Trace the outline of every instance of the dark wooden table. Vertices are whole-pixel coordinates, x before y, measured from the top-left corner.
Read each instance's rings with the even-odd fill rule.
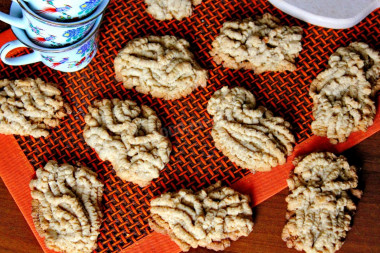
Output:
[[[344,153],[349,158],[350,162],[362,168],[361,180],[364,186],[364,195],[359,204],[358,211],[355,217],[353,229],[349,232],[346,243],[340,252],[364,253],[376,253],[380,252],[380,132],[365,141]],[[274,253],[297,252],[292,249],[287,249],[285,244],[280,237],[285,221],[286,204],[284,200],[288,190],[284,190],[264,203],[254,209],[254,214],[255,226],[253,231],[250,236],[233,243],[225,252],[254,253],[272,252]],[[19,253],[26,252],[24,253],[43,252],[4,184],[0,179],[0,253],[14,252]],[[0,0],[0,11],[7,12],[11,1],[7,0]],[[10,27],[0,21],[0,32]],[[197,249],[190,252],[208,252],[207,250],[201,249]]]

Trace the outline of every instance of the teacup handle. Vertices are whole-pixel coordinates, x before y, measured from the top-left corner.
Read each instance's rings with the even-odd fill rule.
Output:
[[[23,20],[23,18],[20,18],[9,15],[2,12],[0,12],[0,21],[2,21],[10,25],[15,26],[22,29],[25,29],[25,24]],[[14,2],[17,4],[19,3]]]
[[[0,56],[2,61],[7,64],[10,65],[16,66],[29,64],[39,62],[41,61],[41,55],[37,52],[33,52],[29,54],[24,55],[17,57],[11,58],[7,57],[7,54],[12,50],[18,48],[25,47],[27,47],[18,40],[14,40],[3,45],[1,49],[0,50]]]

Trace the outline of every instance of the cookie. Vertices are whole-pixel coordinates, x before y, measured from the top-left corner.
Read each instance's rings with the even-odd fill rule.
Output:
[[[232,88],[225,87],[215,92],[209,101],[207,109],[209,113],[213,116],[214,124],[211,134],[215,142],[215,146],[234,163],[243,168],[250,169],[252,172],[257,171],[269,171],[275,166],[284,164],[286,161],[286,157],[292,153],[295,140],[294,136],[290,131],[290,124],[280,117],[276,117],[267,109],[261,106],[257,106],[255,98],[253,94],[244,88],[238,87]]]
[[[119,82],[122,81],[127,89],[135,88],[139,92],[145,94],[150,94],[154,97],[172,100],[187,96],[199,87],[205,87],[207,83],[208,75],[206,70],[202,69],[195,59],[189,48],[189,43],[183,39],[178,39],[173,36],[151,36],[144,38],[140,38],[130,41],[124,49],[120,51],[114,62],[116,74],[116,78]]]
[[[358,183],[358,178],[355,166],[350,166],[344,156],[337,156],[332,153],[322,153],[313,153],[303,158],[296,159],[294,173],[288,180],[288,184],[290,192],[286,200],[288,204],[287,221],[282,233],[282,239],[286,242],[288,247],[309,253],[322,252],[331,253],[337,251],[342,247],[351,223],[356,207],[354,200],[361,197],[361,191],[357,189]]]
[[[219,251],[229,247],[231,242],[236,240],[243,236],[248,236],[253,229],[252,214],[252,210],[250,207],[250,198],[228,187],[222,187],[220,181],[210,187],[195,193],[190,190],[181,190],[176,193],[166,193],[151,201],[151,217],[149,220],[150,227],[157,232],[169,235],[173,241],[179,245],[182,251],[187,251],[191,248],[204,247],[210,249]]]
[[[57,161],[49,161],[44,168],[39,168],[36,172],[36,178],[30,182],[30,186],[32,198],[32,217],[37,231],[41,237],[44,237],[45,243],[48,248],[59,252],[76,253],[82,253],[91,252],[97,247],[96,243],[103,215],[100,208],[103,191],[103,184],[97,179],[97,175],[88,168],[80,166],[77,167],[66,164],[58,165]]]
[[[193,11],[193,7],[202,3],[202,0],[144,0],[147,5],[146,11],[153,16],[156,20],[169,20],[173,19],[182,20],[183,18],[190,17]]]
[[[45,137],[49,135],[49,129],[57,127],[61,119],[72,112],[68,105],[64,103],[61,93],[56,84],[46,83],[40,79],[33,79],[29,78],[24,80],[17,80],[13,81],[6,79],[0,81],[0,133],[10,135],[12,134],[26,136],[30,135],[36,138],[41,137]]]
[[[303,31],[301,27],[295,26],[281,26],[279,19],[269,14],[265,14],[256,20],[249,18],[242,20],[230,21],[224,23],[219,35],[212,43],[212,49],[210,53],[216,63],[221,64],[225,67],[235,69],[246,69],[253,70],[258,74],[268,71],[272,71],[279,72],[296,70],[295,62],[302,48],[301,41]]]
[[[159,177],[159,174],[169,160],[169,156],[171,151],[171,144],[168,138],[161,134],[161,122],[154,111],[146,105],[138,106],[135,102],[128,100],[122,101],[118,99],[109,100],[105,99],[101,101],[95,101],[92,107],[88,108],[89,112],[85,117],[86,125],[83,132],[84,138],[88,145],[94,149],[102,160],[106,160],[110,161],[117,174],[121,179],[135,183],[142,187],[149,185],[152,180]]]
[[[314,120],[311,125],[312,130],[315,135],[329,138],[331,143],[335,144],[343,142],[349,137],[352,132],[361,131],[366,131],[368,127],[372,125],[376,112],[374,97],[376,93],[380,88],[380,56],[378,52],[372,49],[365,43],[354,42],[347,47],[341,47],[330,57],[327,69],[318,75],[311,85],[310,90],[310,95],[313,100],[313,112]]]

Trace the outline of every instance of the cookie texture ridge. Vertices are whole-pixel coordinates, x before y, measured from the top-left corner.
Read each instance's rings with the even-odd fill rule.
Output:
[[[152,180],[159,177],[159,174],[169,160],[169,156],[171,151],[171,144],[168,138],[161,134],[161,122],[154,111],[146,105],[138,106],[135,102],[128,100],[123,101],[118,99],[107,100],[107,99],[94,102],[93,106],[89,108],[89,112],[85,117],[86,125],[84,129],[84,137],[88,145],[94,149],[102,160],[107,160],[111,162],[117,174],[121,179],[135,183],[142,187],[149,185]]]
[[[288,204],[286,217],[287,221],[282,233],[282,239],[286,242],[288,247],[309,253],[331,253],[340,249],[344,242],[347,233],[350,229],[351,223],[356,207],[354,201],[361,197],[361,191],[357,189],[358,183],[358,178],[356,168],[350,165],[344,156],[337,156],[332,153],[313,153],[303,158],[299,158],[295,160],[295,169],[293,174],[288,180],[288,184],[290,192],[286,200]]]
[[[58,165],[57,161],[49,161],[44,168],[37,169],[36,174],[36,178],[30,182],[30,186],[32,198],[32,216],[37,232],[45,239],[45,243],[48,248],[59,252],[76,253],[82,253],[91,252],[97,247],[96,243],[102,219],[101,203],[103,192],[103,183],[98,180],[96,173],[85,167],[79,166],[77,167],[66,164]]]
[[[156,20],[169,20],[174,19],[181,20],[192,15],[193,10],[193,6],[196,6],[202,3],[202,0],[144,0],[147,5],[146,11],[153,16]]]
[[[41,137],[45,137],[49,135],[49,129],[57,127],[61,119],[71,113],[71,109],[63,100],[61,96],[61,92],[55,84],[50,83],[46,83],[40,79],[33,79],[29,78],[24,80],[15,80],[13,81],[6,79],[0,81],[0,134],[11,134],[27,136],[30,135],[36,138]]]
[[[243,236],[248,236],[253,228],[252,213],[249,196],[240,193],[228,187],[223,187],[219,181],[210,187],[195,193],[191,190],[181,190],[176,193],[166,193],[151,201],[151,217],[149,221],[150,227],[157,232],[169,235],[173,241],[177,243],[183,251],[187,251],[191,248],[203,247],[214,250],[219,251],[229,247],[231,242],[236,240]]]
[[[148,37],[135,39],[129,42],[125,48],[120,51],[114,62],[116,75],[116,79],[123,82],[125,87],[129,89],[135,88],[139,92],[145,94],[150,94],[154,97],[172,100],[186,96],[193,92],[196,88],[206,86],[208,78],[208,74],[206,70],[202,69],[195,59],[189,48],[190,46],[186,40],[177,38],[173,36],[150,36]]]
[[[310,90],[310,95],[313,100],[313,115],[315,120],[311,124],[312,130],[315,135],[326,137],[334,144],[346,141],[350,134],[357,131],[366,131],[373,123],[376,112],[375,101],[375,94],[380,88],[380,56],[378,52],[370,48],[366,43],[355,42],[346,47],[341,47],[330,57],[327,69],[318,75],[311,85]]]
[[[302,48],[301,41],[303,31],[301,27],[295,26],[281,26],[279,19],[269,14],[265,14],[256,20],[251,18],[240,20],[225,22],[222,27],[220,33],[212,43],[212,49],[210,53],[216,63],[221,64],[225,67],[235,69],[250,69],[259,74],[263,72],[270,71],[280,72],[287,71],[292,71],[296,70],[295,62]]]
[[[244,88],[238,87],[232,88],[225,87],[215,92],[209,101],[207,109],[209,113],[213,116],[214,124],[211,134],[215,142],[215,146],[234,163],[243,168],[250,169],[252,172],[257,171],[269,171],[275,166],[284,164],[286,161],[286,157],[292,153],[295,139],[290,130],[290,124],[281,117],[275,117],[272,112],[262,106],[257,106],[255,98],[253,94]]]

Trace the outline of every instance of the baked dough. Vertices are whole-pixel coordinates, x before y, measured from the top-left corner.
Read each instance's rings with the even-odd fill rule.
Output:
[[[346,47],[341,47],[330,57],[328,68],[317,76],[310,86],[310,94],[314,102],[313,113],[315,120],[311,123],[312,130],[315,135],[326,137],[334,144],[345,141],[352,132],[361,131],[366,131],[368,127],[372,125],[376,111],[374,98],[376,93],[380,88],[380,57],[379,53],[372,49],[365,43],[355,42]]]
[[[101,101],[95,101],[92,107],[88,108],[89,112],[85,117],[86,125],[84,129],[84,137],[88,145],[94,149],[102,160],[107,160],[111,162],[117,174],[121,179],[135,183],[142,187],[149,185],[153,179],[158,178],[160,172],[165,166],[168,161],[171,150],[171,144],[168,138],[161,134],[161,122],[154,111],[146,105],[138,106],[135,102],[128,100],[122,101],[118,99],[109,100],[105,99]]]
[[[286,161],[286,157],[292,153],[295,140],[294,136],[290,131],[290,124],[282,118],[273,116],[272,112],[264,107],[256,105],[256,101],[254,95],[246,89],[240,87],[232,88],[225,87],[215,92],[209,101],[207,109],[210,114],[213,115],[214,125],[211,133],[217,148],[233,162],[242,168],[246,168],[252,171],[269,171],[275,166],[284,164]]]
[[[191,248],[204,247],[214,250],[223,250],[230,246],[231,240],[234,241],[243,236],[248,236],[253,229],[252,214],[252,210],[250,206],[250,198],[228,187],[222,187],[220,181],[214,185],[195,193],[190,190],[181,190],[177,193],[166,193],[151,201],[151,218],[149,221],[150,227],[157,232],[169,235],[173,241],[177,243],[183,251],[187,251]]]
[[[40,79],[33,79],[29,78],[24,80],[17,80],[13,81],[6,79],[0,81],[0,133],[9,135],[13,134],[26,136],[30,135],[36,138],[41,137],[45,137],[49,135],[49,129],[58,126],[61,119],[71,113],[70,107],[64,103],[61,96],[61,92],[55,84],[50,83],[46,83]]]
[[[32,198],[32,216],[37,232],[45,239],[45,243],[48,248],[59,252],[76,253],[90,253],[97,247],[96,243],[103,215],[101,211],[101,203],[103,192],[103,184],[97,179],[97,175],[88,168],[80,166],[77,167],[66,164],[58,165],[57,161],[49,161],[44,168],[39,168],[36,172],[36,178],[30,182],[30,186]]]
[[[155,19],[160,20],[169,20],[173,19],[182,20],[183,18],[190,17],[193,11],[193,7],[202,3],[202,0],[144,0],[147,5],[147,12],[152,15]]]
[[[173,36],[150,36],[148,37],[135,39],[129,42],[125,48],[121,50],[115,60],[116,81],[122,81],[127,89],[135,88],[139,92],[145,94],[150,94],[154,97],[172,100],[186,96],[193,92],[197,87],[206,87],[208,76],[207,71],[201,68],[195,60],[194,56],[189,49],[190,45],[186,40],[177,38]]]
[[[344,156],[337,156],[332,153],[322,153],[313,153],[303,158],[294,160],[296,167],[293,174],[288,180],[288,184],[290,193],[286,200],[288,204],[287,221],[282,233],[282,239],[286,242],[288,247],[309,253],[333,253],[341,248],[347,233],[350,229],[352,218],[356,209],[356,206],[353,200],[361,197],[361,191],[355,188],[358,186],[358,178],[355,166],[350,166]]]
[[[301,27],[295,26],[281,26],[279,19],[267,13],[256,20],[249,18],[242,20],[230,21],[224,23],[219,36],[212,42],[212,49],[210,53],[216,63],[221,64],[225,67],[235,69],[251,69],[258,74],[268,71],[274,71],[279,72],[296,70],[295,61],[302,49],[301,41],[303,31]]]

